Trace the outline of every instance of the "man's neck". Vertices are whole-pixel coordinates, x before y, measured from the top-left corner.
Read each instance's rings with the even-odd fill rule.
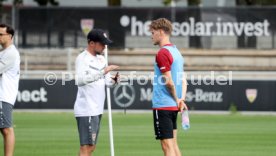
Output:
[[[165,39],[161,40],[159,46],[160,48],[168,44],[171,44],[170,40],[168,39],[170,38],[163,38]]]
[[[12,42],[8,42],[5,44],[1,45],[3,49],[5,49],[9,47],[11,44],[12,46]]]
[[[96,56],[96,55],[95,51],[94,51],[87,47],[87,49],[86,49],[92,56]]]

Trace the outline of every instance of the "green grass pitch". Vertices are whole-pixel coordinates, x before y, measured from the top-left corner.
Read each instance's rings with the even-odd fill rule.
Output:
[[[206,115],[190,114],[191,125],[191,129],[187,131],[182,130],[180,126],[180,117],[178,120],[178,140],[183,156],[271,156],[276,154],[276,116],[266,116],[238,115]],[[76,156],[78,152],[79,144],[78,136],[75,119],[72,113],[44,113],[14,112],[14,121],[16,137],[16,145],[15,156]],[[151,113],[137,114],[132,114],[114,113],[113,118],[115,153],[116,156],[161,156],[162,154],[160,143],[154,139]],[[108,125],[108,118],[106,114],[103,117],[99,141],[94,156],[110,156]],[[3,155],[3,140],[0,136],[0,155]]]

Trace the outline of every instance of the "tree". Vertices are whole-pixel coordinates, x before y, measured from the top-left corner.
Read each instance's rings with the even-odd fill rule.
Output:
[[[189,9],[188,13],[188,17],[192,17],[197,21],[201,21],[201,12],[200,8],[195,8],[197,7],[200,5],[201,1],[202,0],[187,0],[188,6],[194,6],[196,7],[192,9]],[[189,47],[194,48],[201,48],[202,46],[201,41],[201,37],[199,36],[189,36]],[[172,5],[170,4],[174,1],[176,2],[181,0],[163,0],[163,4],[166,5]]]
[[[240,37],[239,35],[237,41],[238,48],[256,48],[257,39],[256,36],[246,36],[243,32]],[[265,6],[276,5],[276,0],[236,0],[236,5],[239,6]],[[246,14],[238,14],[238,11],[236,16],[237,20],[237,21],[246,22],[243,20],[248,20],[246,19],[250,16]],[[253,17],[252,19],[254,19]]]
[[[163,4],[167,6],[171,4],[172,2],[172,0],[163,0]]]
[[[188,6],[199,6],[201,2],[201,0],[188,0],[187,3],[188,1]]]
[[[236,4],[239,5],[244,5],[248,6],[257,5],[265,6],[270,5],[276,5],[276,0],[236,0]]]
[[[7,0],[0,0],[0,22],[2,22],[3,11],[3,7],[2,3]]]
[[[23,0],[14,0],[13,2],[13,6],[14,4],[15,6],[23,4]]]
[[[193,17],[196,21],[200,21],[202,20],[201,17],[201,8],[199,8],[199,6],[201,2],[201,0],[187,0],[188,6],[194,6],[195,8],[190,9],[190,11],[188,13],[189,17]],[[192,48],[202,48],[201,36],[189,36],[189,47]]]
[[[121,6],[121,0],[108,0],[108,6]]]
[[[49,4],[53,6],[55,6],[59,5],[59,2],[55,0],[33,0],[39,4],[37,5],[43,6],[47,6]]]
[[[2,3],[7,0],[0,0],[0,8],[1,6],[0,10],[2,7]]]
[[[198,6],[200,4],[201,0],[187,0],[188,4],[188,6]],[[176,1],[181,1],[179,0],[163,0],[163,4],[166,5],[166,6],[171,4],[172,2],[173,1],[178,2]]]

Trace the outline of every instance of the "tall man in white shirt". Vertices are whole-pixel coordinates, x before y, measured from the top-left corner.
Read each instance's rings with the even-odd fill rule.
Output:
[[[5,24],[0,24],[0,43],[1,47],[0,54],[0,130],[4,140],[4,156],[13,156],[14,149],[15,139],[14,131],[12,125],[12,113],[18,90],[19,77],[20,73],[20,59],[19,52],[13,44],[13,38],[14,32],[13,28]]]
[[[108,45],[113,42],[109,39],[107,37],[103,30],[99,29],[92,29],[87,36],[87,40],[88,44],[86,49],[81,53],[80,53],[76,59],[76,80],[78,87],[78,91],[77,96],[74,107],[74,113],[77,121],[78,131],[79,131],[80,147],[79,156],[90,156],[95,149],[98,137],[100,127],[101,117],[103,113],[105,97],[105,86],[109,87],[115,85],[118,79],[118,73],[115,77],[111,77],[109,72],[118,68],[118,66],[114,65],[106,66],[107,62],[102,54],[104,49],[105,49],[105,45]]]

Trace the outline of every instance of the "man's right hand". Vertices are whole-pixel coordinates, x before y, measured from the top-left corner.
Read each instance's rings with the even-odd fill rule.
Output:
[[[108,74],[107,73],[116,69],[120,67],[116,65],[110,65],[104,68],[104,74]]]

